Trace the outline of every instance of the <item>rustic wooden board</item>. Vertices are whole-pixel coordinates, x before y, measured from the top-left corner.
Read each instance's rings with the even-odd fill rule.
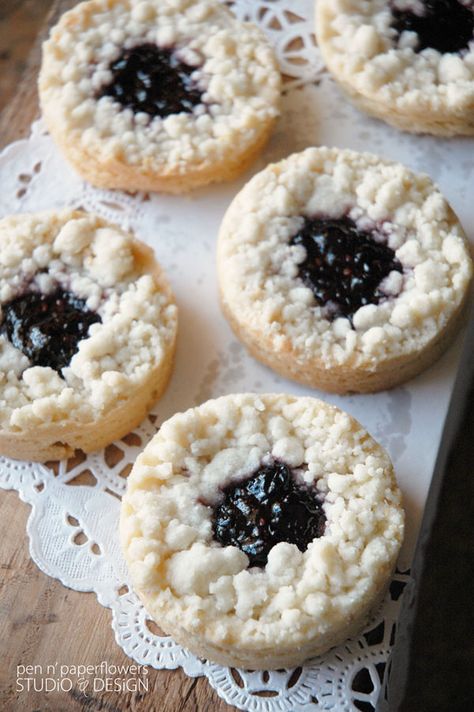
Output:
[[[150,668],[148,676],[148,692],[99,692],[86,698],[76,686],[70,692],[18,692],[17,687],[17,666],[37,664],[98,665],[104,660],[113,665],[126,665],[132,663],[115,643],[110,623],[111,612],[100,606],[94,595],[71,591],[38,570],[29,557],[26,523],[30,508],[20,501],[15,492],[0,492],[0,569],[0,709],[6,712],[72,712],[102,710],[106,712],[182,712],[228,712],[232,709],[219,698],[204,678],[191,679],[181,671],[156,671]],[[75,4],[72,0],[2,0],[0,11],[0,29],[2,36],[0,51],[3,73],[10,70],[16,76],[23,61],[16,42],[20,36],[28,43],[28,32],[20,24],[38,15],[40,9],[49,14],[33,50],[27,67],[13,99],[0,117],[0,147],[28,134],[31,122],[38,114],[36,80],[40,58],[41,39],[62,12]],[[10,38],[11,50],[5,48]]]

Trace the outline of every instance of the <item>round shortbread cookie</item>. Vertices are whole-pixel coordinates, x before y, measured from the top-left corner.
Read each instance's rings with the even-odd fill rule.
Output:
[[[177,328],[177,309],[169,286],[150,248],[101,218],[78,210],[9,216],[0,221],[0,453],[18,459],[44,461],[69,457],[77,448],[89,453],[123,436],[140,423],[166,387],[172,368]]]
[[[263,33],[253,24],[239,22],[220,0],[90,0],[79,4],[63,16],[44,45],[39,84],[42,112],[51,135],[78,172],[95,186],[118,189],[181,192],[212,182],[231,179],[248,167],[266,142],[278,114],[281,81],[274,53]]]
[[[254,356],[281,374],[311,386],[334,392],[368,392],[388,388],[407,380],[432,363],[446,347],[457,324],[471,277],[471,261],[461,226],[443,196],[426,175],[416,175],[403,166],[366,154],[332,148],[312,148],[269,166],[251,180],[234,199],[223,220],[218,243],[218,269],[222,307],[234,331]]]
[[[365,111],[403,130],[438,135],[474,134],[474,3],[469,0],[316,0],[316,30],[318,45],[329,70],[355,104]]]
[[[353,418],[333,406],[309,397],[243,394],[225,396],[173,416],[168,420],[138,458],[131,473],[121,512],[121,541],[133,584],[151,617],[178,642],[200,656],[222,664],[249,669],[268,669],[295,666],[359,631],[384,592],[396,562],[403,535],[404,517],[393,469],[387,454]]]

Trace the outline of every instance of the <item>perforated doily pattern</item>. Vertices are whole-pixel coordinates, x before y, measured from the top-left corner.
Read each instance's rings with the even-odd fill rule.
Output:
[[[62,207],[83,207],[134,231],[152,246],[171,279],[180,309],[180,333],[175,375],[167,393],[144,423],[125,439],[87,457],[79,454],[71,461],[41,465],[0,459],[0,488],[15,489],[32,508],[27,527],[32,558],[43,571],[74,590],[95,592],[100,603],[112,609],[112,623],[118,645],[135,661],[161,669],[181,668],[190,676],[205,675],[218,694],[235,707],[256,712],[295,712],[315,710],[373,710],[394,636],[401,591],[408,579],[408,567],[428,488],[460,351],[454,349],[433,369],[406,386],[387,393],[354,397],[316,395],[352,413],[390,452],[408,508],[407,540],[399,564],[405,571],[396,574],[382,607],[361,636],[295,670],[252,673],[224,668],[196,658],[157,630],[131,589],[117,539],[120,500],[132,462],[162,421],[172,414],[214,396],[246,390],[283,391],[299,395],[312,392],[279,377],[251,359],[235,339],[218,310],[213,259],[218,226],[227,206],[248,175],[231,185],[202,189],[189,197],[136,195],[92,189],[65,164],[40,122],[36,122],[29,139],[12,144],[0,155],[0,215]],[[308,145],[323,143],[377,152],[402,161],[414,169],[427,171],[439,182],[469,231],[474,229],[468,186],[474,181],[474,166],[466,158],[466,142],[406,136],[361,115],[343,100],[325,71],[313,36],[313,0],[237,0],[229,4],[240,18],[261,24],[275,46],[286,81],[282,117],[271,141],[252,171]]]

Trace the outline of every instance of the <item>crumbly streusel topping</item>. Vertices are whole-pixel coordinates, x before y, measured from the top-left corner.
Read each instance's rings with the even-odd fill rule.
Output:
[[[472,106],[474,101],[474,37],[468,49],[459,53],[442,53],[433,48],[426,48],[419,52],[415,51],[417,39],[414,32],[403,31],[399,37],[391,25],[393,17],[387,0],[318,0],[318,36],[322,45],[325,58],[340,80],[348,84],[351,90],[375,99],[382,105],[392,106],[401,111],[421,115],[428,110],[436,111],[461,112]],[[416,7],[416,0],[394,0],[393,7],[404,10]],[[470,6],[470,0],[465,1],[466,6]]]
[[[76,211],[9,216],[0,221],[0,324],[2,319],[1,305],[30,289],[50,294],[58,286],[85,300],[88,308],[98,313],[103,322],[91,325],[88,338],[79,341],[79,349],[62,373],[63,378],[50,367],[31,366],[27,357],[10,343],[5,334],[0,336],[0,427],[14,430],[24,430],[38,424],[63,420],[89,422],[113,405],[117,405],[145,381],[150,370],[158,367],[175,336],[177,324],[177,310],[163,281],[150,273],[150,265],[138,251],[133,237],[96,216]]]
[[[394,564],[402,539],[404,518],[389,456],[354,419],[336,408],[315,399],[276,395],[228,395],[174,416],[167,421],[139,457],[128,480],[128,491],[123,501],[121,529],[122,542],[134,585],[145,594],[152,613],[173,616],[178,624],[192,633],[206,630],[206,635],[218,645],[244,640],[249,647],[302,640],[348,620],[379,590]],[[248,568],[248,557],[236,547],[221,547],[212,539],[211,508],[203,504],[219,498],[219,488],[254,471],[270,455],[301,471],[306,482],[314,485],[324,497],[323,506],[327,520],[325,533],[301,552],[295,545],[281,542],[271,549],[265,568]]]
[[[262,124],[276,116],[280,90],[280,78],[273,51],[261,31],[251,23],[239,23],[226,7],[216,0],[89,0],[65,14],[44,46],[44,56],[40,79],[41,98],[61,132],[73,137],[84,150],[98,151],[103,158],[120,158],[133,165],[145,162],[155,169],[178,169],[184,164],[203,164],[220,160],[231,147],[241,150],[253,144]],[[176,50],[182,60],[196,68],[194,77],[202,89],[207,108],[201,103],[190,113],[180,113],[161,118],[125,109],[110,97],[96,98],[97,92],[111,80],[110,65],[124,48],[130,48],[147,42]]]
[[[446,324],[462,303],[471,275],[471,262],[462,229],[446,201],[426,175],[416,175],[403,166],[371,155],[330,148],[312,148],[268,167],[249,182],[233,201],[224,220],[219,239],[219,273],[223,298],[239,321],[271,341],[277,352],[290,344],[296,352],[321,359],[328,364],[375,365],[382,359],[410,354],[426,346]],[[324,309],[316,304],[313,294],[298,277],[298,264],[305,259],[305,247],[288,244],[302,224],[302,216],[334,217],[349,215],[362,230],[375,228],[381,233],[403,267],[403,273],[394,271],[380,284],[385,296],[379,303],[362,306],[354,314],[352,327],[348,318],[340,317],[331,322],[324,317]]]

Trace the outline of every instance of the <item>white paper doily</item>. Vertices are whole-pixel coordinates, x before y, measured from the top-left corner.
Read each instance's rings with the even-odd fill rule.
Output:
[[[15,489],[32,508],[27,527],[32,558],[43,571],[74,590],[95,592],[100,603],[112,609],[112,623],[118,645],[135,661],[161,669],[182,668],[190,676],[205,675],[218,694],[234,707],[255,712],[305,712],[320,710],[372,710],[377,699],[388,654],[393,641],[400,594],[405,583],[431,476],[458,362],[461,340],[433,368],[403,387],[377,395],[343,397],[315,394],[350,412],[391,452],[407,509],[407,534],[397,573],[382,608],[361,636],[296,670],[252,673],[232,670],[199,660],[166,637],[154,634],[145,611],[128,586],[127,572],[118,546],[117,529],[120,500],[131,464],[162,421],[175,412],[221,394],[250,390],[304,394],[312,391],[280,378],[250,358],[235,339],[219,311],[214,264],[216,232],[226,207],[251,173],[232,184],[202,189],[186,197],[120,193],[96,190],[81,181],[63,161],[39,121],[33,125],[30,138],[8,146],[0,156],[0,215],[68,206],[84,207],[136,232],[138,237],[151,244],[172,282],[181,313],[176,370],[168,391],[149,417],[134,434],[98,453],[50,467],[0,459],[0,488]],[[274,43],[287,81],[281,120],[268,147],[253,169],[252,174],[269,162],[311,145],[324,144],[369,150],[403,162],[416,170],[428,172],[440,185],[469,233],[474,235],[474,221],[467,187],[474,182],[474,166],[468,155],[474,141],[467,139],[444,140],[402,134],[357,112],[342,97],[326,73],[313,38],[313,0],[238,0],[228,3],[239,17],[261,24]]]

